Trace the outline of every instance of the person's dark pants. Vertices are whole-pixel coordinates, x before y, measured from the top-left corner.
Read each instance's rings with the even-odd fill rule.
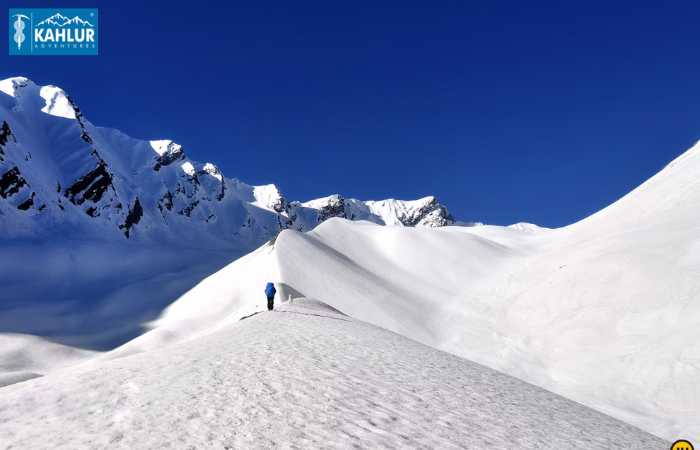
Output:
[[[274,297],[267,297],[268,306],[268,310],[270,310],[274,309]]]

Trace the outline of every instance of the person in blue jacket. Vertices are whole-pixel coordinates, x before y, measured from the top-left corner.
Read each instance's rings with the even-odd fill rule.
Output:
[[[268,282],[265,289],[265,294],[267,297],[268,307],[268,311],[272,311],[274,308],[274,297],[276,293],[276,290],[274,286],[274,283],[270,282]]]

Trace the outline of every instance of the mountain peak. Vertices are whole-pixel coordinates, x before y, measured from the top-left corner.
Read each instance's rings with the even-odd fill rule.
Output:
[[[15,91],[20,88],[25,87],[28,83],[32,83],[25,77],[12,77],[4,80],[0,80],[0,91],[10,96],[15,97]]]

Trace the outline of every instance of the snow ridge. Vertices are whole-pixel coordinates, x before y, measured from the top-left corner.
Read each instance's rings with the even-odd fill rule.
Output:
[[[258,313],[208,336],[159,351],[106,362],[90,363],[14,386],[2,388],[3,406],[0,412],[0,434],[9,446],[28,450],[52,448],[58,442],[61,448],[140,449],[184,448],[253,449],[349,449],[358,447],[377,449],[417,448],[422,449],[540,448],[647,450],[669,449],[669,443],[581,405],[491,369],[420,344],[380,328],[353,319],[316,300],[301,298],[268,312]]]

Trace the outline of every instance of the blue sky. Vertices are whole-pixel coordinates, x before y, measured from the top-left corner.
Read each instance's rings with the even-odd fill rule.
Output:
[[[171,139],[183,145],[192,160],[215,163],[226,175],[253,184],[276,183],[288,199],[304,201],[336,193],[358,199],[412,199],[434,194],[458,219],[504,225],[524,220],[550,227],[565,226],[598,211],[635,188],[700,139],[700,58],[697,2],[559,1],[300,1],[162,2],[32,1],[31,7],[98,7],[100,19],[99,57],[10,57],[7,50],[0,51],[0,78],[23,75],[41,85],[52,84],[66,89],[90,121],[144,139]]]

